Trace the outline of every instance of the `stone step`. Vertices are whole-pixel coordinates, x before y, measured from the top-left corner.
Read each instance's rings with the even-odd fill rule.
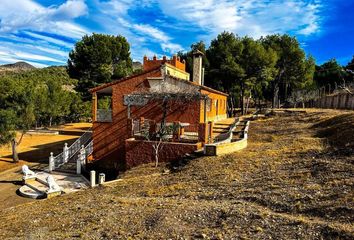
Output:
[[[57,172],[65,173],[72,174],[76,174],[76,169],[63,169],[59,168],[54,170]]]
[[[213,129],[213,133],[225,133],[229,131],[229,129],[222,130],[220,129]]]
[[[25,185],[29,186],[31,188],[40,192],[46,193],[46,192],[49,188],[49,187],[46,181],[42,180],[43,179],[36,178],[35,180],[26,182]]]
[[[216,129],[228,129],[231,127],[229,126],[215,126],[215,124],[213,128]]]

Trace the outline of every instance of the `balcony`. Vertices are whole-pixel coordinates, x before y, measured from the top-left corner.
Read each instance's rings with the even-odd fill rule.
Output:
[[[112,122],[112,110],[110,109],[97,109],[97,114],[96,118],[97,117],[96,121],[99,122]]]

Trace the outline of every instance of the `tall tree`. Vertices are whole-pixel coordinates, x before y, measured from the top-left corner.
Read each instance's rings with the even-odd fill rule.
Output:
[[[354,55],[351,60],[347,65],[345,68],[354,72]]]
[[[190,48],[190,51],[184,52],[178,52],[177,54],[181,59],[186,61],[186,71],[189,72],[193,77],[193,52],[195,52],[197,50],[203,53],[204,54],[202,58],[202,65],[205,69],[207,71],[209,67],[209,63],[208,59],[206,55],[206,46],[204,42],[202,41],[198,41],[200,42],[193,43]]]
[[[126,39],[122,36],[116,36],[100,34],[94,34],[90,36],[84,36],[80,41],[75,44],[75,47],[69,54],[68,64],[67,69],[70,77],[80,80],[78,82],[77,91],[81,92],[85,97],[89,97],[88,89],[92,88],[100,84],[109,82],[113,79],[124,77],[128,75],[132,72],[132,61],[130,57],[130,46]]]
[[[207,52],[210,63],[209,75],[207,79],[209,84],[213,85],[218,88],[229,93],[230,95],[230,102],[231,108],[233,108],[234,98],[239,98],[240,102],[241,112],[244,113],[244,101],[245,95],[250,97],[251,93],[265,85],[274,77],[275,69],[274,67],[276,62],[277,56],[273,50],[264,48],[262,44],[249,37],[240,38],[232,33],[224,32],[212,41],[211,45]]]
[[[232,33],[228,32],[224,32],[219,34],[216,39],[212,40],[209,48],[206,53],[210,64],[208,74],[205,79],[205,83],[209,86],[225,92],[229,94],[229,113],[233,114],[234,105],[236,102],[236,100],[239,96],[239,85],[237,84],[237,80],[239,76],[243,75],[243,69],[239,66],[238,61],[243,49],[243,46],[240,38]]]
[[[14,162],[18,162],[19,160],[17,152],[17,146],[20,144],[25,133],[33,124],[35,120],[34,108],[34,84],[23,81],[5,77],[1,79],[0,90],[0,106],[2,106],[0,113],[0,144],[11,143],[13,160]],[[17,132],[21,133],[20,134],[19,138],[17,138]]]
[[[332,91],[337,87],[345,84],[346,80],[350,75],[349,73],[345,71],[341,65],[334,59],[332,59],[328,61],[319,66],[316,66],[315,74],[314,75],[314,80],[318,88],[322,87],[326,89],[328,92]]]
[[[298,42],[296,38],[286,34],[284,35],[270,35],[265,37],[260,40],[265,47],[273,49],[277,53],[278,57],[277,64],[276,62],[277,73],[271,85],[272,89],[272,107],[279,107],[279,100],[285,100],[290,94],[289,90],[293,87],[301,83],[311,81],[313,74],[313,59],[311,58],[307,59],[305,53]]]

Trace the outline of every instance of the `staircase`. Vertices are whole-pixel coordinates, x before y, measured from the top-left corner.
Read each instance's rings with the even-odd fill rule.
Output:
[[[232,132],[232,138],[231,142],[235,142],[241,140],[248,131],[248,126],[247,122],[249,121],[240,121],[239,124],[237,124],[235,129]]]
[[[36,177],[26,180],[24,185],[19,189],[19,193],[24,197],[37,199],[48,198],[49,198],[60,195],[62,192],[61,190],[56,192],[51,192],[48,184],[45,178],[48,176],[47,174],[42,172],[42,173],[37,174]]]
[[[84,166],[86,163],[86,158],[91,154],[93,150],[92,133],[91,131],[87,131],[71,145],[68,148],[67,144],[64,145],[63,152],[54,157],[50,156],[50,163],[52,160],[52,165],[54,169],[50,169],[56,171],[68,173],[77,173],[77,162],[80,157],[81,161],[81,165]]]

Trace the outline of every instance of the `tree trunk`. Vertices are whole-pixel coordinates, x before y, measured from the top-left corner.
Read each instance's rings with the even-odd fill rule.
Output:
[[[15,163],[19,162],[19,159],[17,151],[17,143],[15,138],[11,140],[12,152],[12,156],[14,164]]]
[[[245,111],[244,113],[244,91],[242,83],[241,85],[241,99],[240,103],[241,107],[240,105],[241,109],[241,115],[244,115]]]
[[[273,90],[273,95],[272,108],[278,108],[279,106],[278,107],[279,91],[279,84],[277,83],[276,82]]]
[[[230,117],[234,117],[234,100],[232,96],[230,96],[230,106],[229,108],[230,110],[229,109]]]
[[[50,116],[49,121],[49,127],[53,126],[52,125],[52,116]]]
[[[278,108],[280,107],[279,100],[279,85],[281,82],[282,76],[285,71],[285,69],[281,69],[279,73],[274,82],[273,89],[273,95],[272,108]]]
[[[250,100],[251,97],[248,97],[247,100],[245,114],[249,113],[248,112],[248,111]]]

